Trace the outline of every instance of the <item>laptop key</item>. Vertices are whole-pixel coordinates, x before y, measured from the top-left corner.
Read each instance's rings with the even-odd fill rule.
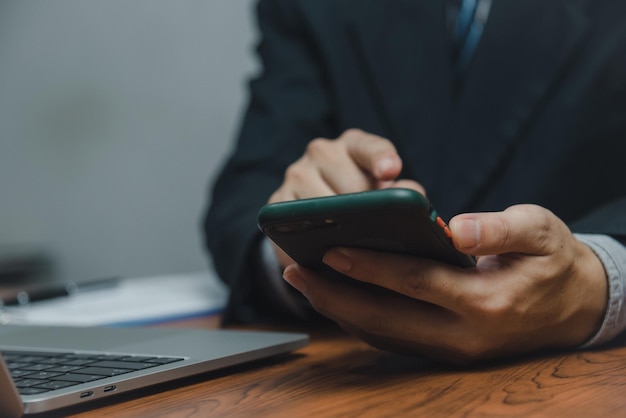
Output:
[[[78,359],[71,359],[67,361],[62,362],[63,365],[69,365],[82,366],[93,363],[96,361],[90,358],[86,359],[80,359],[76,358]]]
[[[22,368],[30,365],[29,363],[19,362],[7,362],[7,364],[6,364],[9,369],[9,370],[20,369]]]
[[[119,369],[123,369],[140,370],[157,366],[159,364],[145,363],[137,362],[115,361],[100,361],[91,364],[92,367],[101,367]]]
[[[24,388],[43,384],[47,382],[46,380],[38,379],[30,379],[27,378],[15,381],[16,386],[19,388]]]
[[[130,356],[122,355],[117,355],[106,354],[102,355],[98,355],[91,357],[95,360],[119,360],[123,358],[127,358]]]
[[[54,367],[53,365],[47,364],[29,364],[19,368],[22,370],[38,371],[42,371]]]
[[[59,376],[50,378],[50,380],[55,381],[65,381],[83,383],[102,379],[106,376],[91,375],[83,374],[65,374]]]
[[[157,358],[158,357],[148,356],[126,356],[119,359],[120,361],[139,362],[146,362]]]
[[[45,371],[42,371],[38,372],[29,372],[32,373],[25,376],[26,377],[30,379],[48,379],[62,375],[62,373],[56,373]]]
[[[38,363],[48,358],[44,356],[30,355],[24,355],[26,356],[21,356],[19,359],[20,362],[27,363]]]
[[[25,376],[34,374],[34,372],[29,370],[13,369],[15,370],[11,370],[10,373],[13,379],[16,379],[20,377],[24,377]]]
[[[65,358],[72,359],[84,359],[89,360],[94,358],[94,355],[92,354],[78,354],[74,353],[72,354],[68,354],[64,356]]]
[[[35,395],[43,393],[48,392],[53,389],[47,389],[30,387],[28,388],[18,388],[18,391],[20,395]]]
[[[48,357],[38,362],[41,364],[48,364],[55,365],[67,361],[67,359],[63,357]]]
[[[36,386],[36,388],[52,390],[60,389],[63,388],[76,385],[82,382],[62,381],[58,381],[50,380],[52,381],[47,381],[46,383],[39,385]]]
[[[148,360],[147,361],[147,362],[162,365],[171,363],[184,360],[183,358],[182,358],[162,357],[164,358],[155,358]]]
[[[51,372],[67,373],[84,368],[81,366],[74,366],[62,365],[58,365],[45,370]]]
[[[83,369],[80,369],[80,373],[109,377],[123,374],[132,372],[135,370],[129,369],[118,369],[114,368],[94,367],[88,367]]]

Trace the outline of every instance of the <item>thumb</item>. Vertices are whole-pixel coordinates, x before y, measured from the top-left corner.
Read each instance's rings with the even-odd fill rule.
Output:
[[[478,256],[511,253],[520,253],[532,255],[546,255],[552,253],[561,240],[563,230],[568,228],[556,216],[546,209],[535,205],[515,205],[501,212],[459,214],[450,220],[449,225],[455,247],[464,253]]]

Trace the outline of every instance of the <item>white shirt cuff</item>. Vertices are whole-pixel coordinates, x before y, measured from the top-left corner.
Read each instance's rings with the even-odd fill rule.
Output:
[[[607,235],[575,234],[577,239],[591,248],[601,261],[607,274],[609,295],[606,313],[601,327],[597,333],[581,347],[587,348],[609,342],[619,334],[626,328],[626,312],[624,299],[626,295],[626,247],[616,240]]]

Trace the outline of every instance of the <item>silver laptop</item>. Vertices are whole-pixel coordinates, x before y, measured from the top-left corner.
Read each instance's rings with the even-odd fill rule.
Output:
[[[306,346],[309,337],[305,334],[256,331],[200,330],[177,328],[52,327],[21,325],[1,325],[0,330],[0,350],[4,361],[0,357],[0,416],[8,418],[49,411],[118,394],[152,385],[288,352]]]

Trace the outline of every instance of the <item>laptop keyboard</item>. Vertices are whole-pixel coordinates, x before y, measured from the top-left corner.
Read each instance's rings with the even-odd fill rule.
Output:
[[[183,358],[173,357],[157,357],[114,355],[84,354],[48,352],[29,352],[1,351],[16,386],[21,395],[33,395],[94,381],[175,362],[184,360]]]

